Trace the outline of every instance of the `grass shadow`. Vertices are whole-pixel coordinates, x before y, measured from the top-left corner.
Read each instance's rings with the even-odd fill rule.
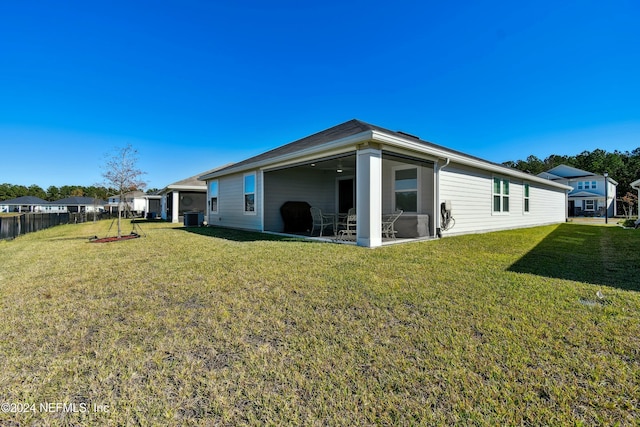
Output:
[[[640,245],[640,232],[619,227],[603,227],[588,225],[563,224],[558,227],[534,248],[507,269],[513,272],[533,274],[546,277],[570,280],[612,287],[627,290],[640,291],[640,253],[637,249]]]
[[[175,229],[205,236],[212,237],[238,242],[274,241],[289,242],[310,242],[302,238],[300,238],[264,233],[212,226],[207,227],[187,227],[177,228]]]

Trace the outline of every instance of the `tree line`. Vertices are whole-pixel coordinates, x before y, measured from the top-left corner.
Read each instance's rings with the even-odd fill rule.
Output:
[[[69,197],[91,197],[106,200],[111,196],[118,195],[118,189],[102,186],[85,186],[65,185],[60,187],[54,186],[49,186],[46,190],[35,184],[28,186],[5,183],[0,184],[0,201],[8,200],[24,196],[35,196],[47,201],[53,201]],[[157,191],[157,189],[148,189],[147,195]]]
[[[628,193],[635,193],[630,184],[640,178],[640,146],[632,151],[621,152],[617,150],[610,152],[600,149],[592,151],[584,151],[577,155],[572,156],[552,154],[543,160],[531,155],[525,160],[509,161],[502,163],[506,166],[536,175],[549,170],[556,166],[563,164],[601,175],[607,172],[611,178],[618,182],[617,193],[618,198],[624,197]]]

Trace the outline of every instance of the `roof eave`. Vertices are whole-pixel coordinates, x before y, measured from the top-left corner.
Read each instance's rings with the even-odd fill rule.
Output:
[[[405,148],[439,158],[444,159],[449,159],[453,162],[474,167],[480,167],[486,170],[504,175],[514,176],[528,181],[535,182],[567,190],[572,190],[572,187],[535,176],[511,168],[473,157],[468,156],[452,151],[432,145],[428,145],[422,140],[411,141],[402,137],[381,132],[374,131],[373,140],[379,142],[389,145]]]
[[[283,155],[250,163],[235,167],[231,166],[228,168],[198,177],[198,179],[205,181],[227,175],[265,168],[279,167],[287,163],[294,162],[299,162],[299,160],[310,156],[320,155],[327,152],[369,141],[372,139],[372,131],[368,130],[356,134],[312,147]]]

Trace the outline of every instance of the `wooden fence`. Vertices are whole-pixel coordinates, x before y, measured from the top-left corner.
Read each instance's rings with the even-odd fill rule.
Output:
[[[0,240],[13,239],[21,235],[41,230],[58,225],[64,224],[81,223],[94,220],[94,213],[90,212],[88,213],[27,213],[9,216],[4,216],[0,215]],[[96,219],[101,219],[110,217],[108,213],[98,213]]]

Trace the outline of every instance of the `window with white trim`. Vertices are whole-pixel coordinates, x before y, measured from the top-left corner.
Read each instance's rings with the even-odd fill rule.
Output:
[[[409,168],[399,168],[394,171],[394,184],[395,210],[402,210],[405,212],[418,212],[418,187],[419,183],[417,167],[411,167]]]
[[[209,186],[210,206],[210,213],[218,213],[218,180],[215,180],[210,182]]]
[[[509,213],[509,181],[507,178],[495,177],[493,179],[493,214],[504,213]]]
[[[255,214],[255,207],[256,185],[256,176],[255,172],[250,174],[244,174],[244,210],[245,214]]]
[[[591,183],[591,187],[592,189],[596,189],[597,187],[597,183],[596,181],[592,181]]]
[[[530,187],[529,183],[524,183],[523,194],[524,200],[523,207],[524,213],[529,213],[530,211]]]
[[[594,211],[595,209],[595,201],[591,199],[587,200],[585,200],[585,211]]]

